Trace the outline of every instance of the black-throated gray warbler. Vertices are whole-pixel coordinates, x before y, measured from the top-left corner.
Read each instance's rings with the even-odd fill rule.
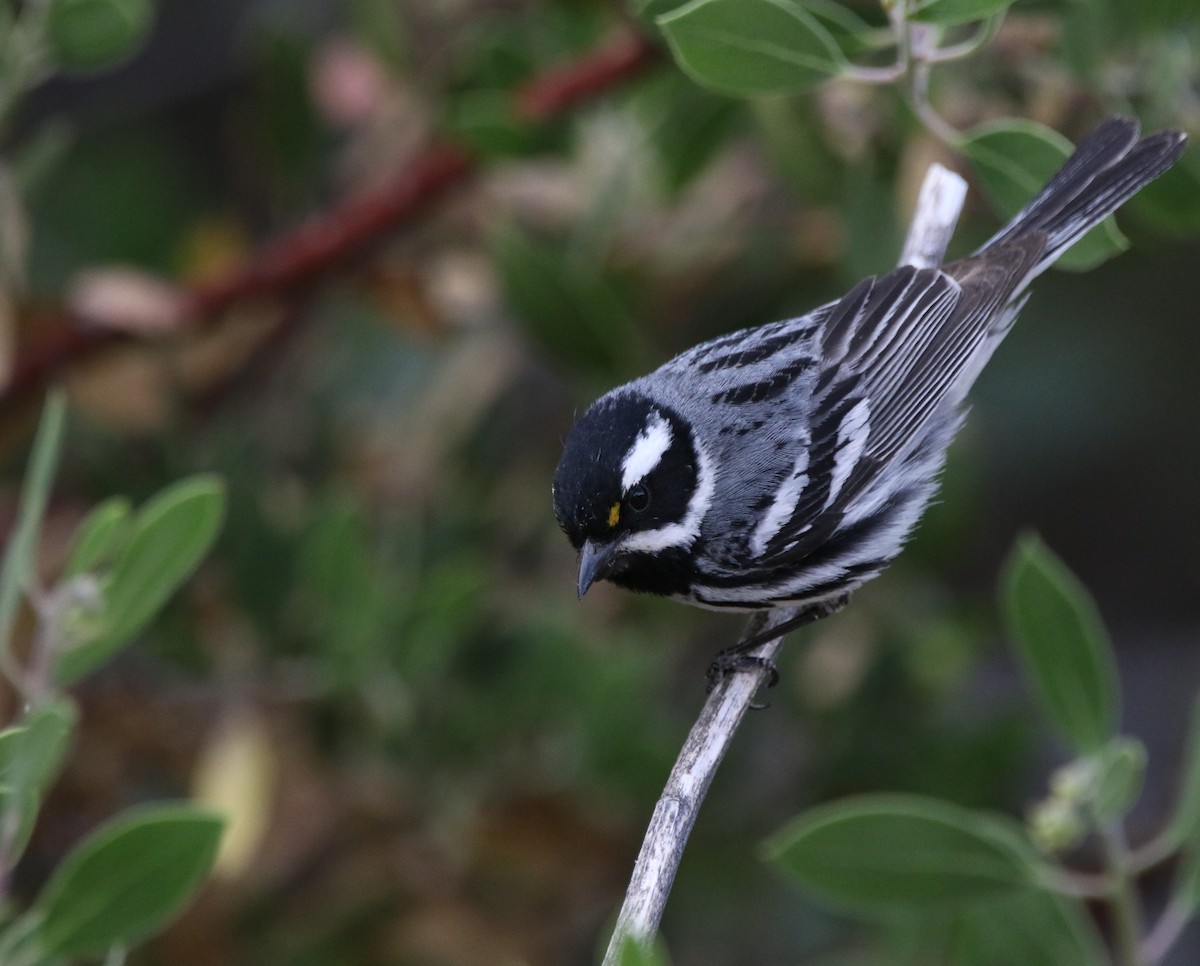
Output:
[[[859,283],[848,294],[803,316],[736,332],[698,345],[645,376],[606,393],[584,413],[568,436],[552,490],[557,520],[580,553],[578,590],[581,597],[596,579],[710,608],[745,610],[797,605],[800,614],[768,637],[841,608],[851,591],[877,574],[897,555],[935,491],[946,450],[961,422],[963,397],[1025,303],[1027,285],[1075,241],[1171,165],[1183,151],[1185,136],[1170,130],[1141,138],[1136,121],[1113,116],[1095,129],[1033,200],[972,256],[934,268],[903,267]],[[719,672],[739,667],[739,656],[725,653]]]

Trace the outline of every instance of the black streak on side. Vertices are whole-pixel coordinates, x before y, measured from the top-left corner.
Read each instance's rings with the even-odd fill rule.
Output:
[[[795,334],[789,333],[762,340],[750,348],[716,356],[700,364],[697,368],[702,372],[707,373],[720,369],[736,368],[753,364],[767,359],[793,344],[796,340]]]
[[[770,379],[738,386],[715,393],[712,398],[713,403],[726,403],[736,405],[768,401],[784,392],[795,380],[800,375],[814,364],[812,360],[804,359],[795,362],[777,371]]]

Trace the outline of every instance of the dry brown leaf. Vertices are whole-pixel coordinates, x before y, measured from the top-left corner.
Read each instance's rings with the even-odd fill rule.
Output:
[[[238,707],[225,715],[208,738],[194,772],[192,784],[192,797],[225,816],[226,825],[214,867],[214,876],[230,879],[239,878],[255,859],[273,815],[278,765],[270,733],[262,716],[250,707]]]

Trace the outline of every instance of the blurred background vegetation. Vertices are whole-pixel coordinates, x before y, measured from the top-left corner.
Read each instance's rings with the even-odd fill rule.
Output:
[[[141,499],[188,472],[215,471],[228,480],[230,512],[216,553],[141,644],[80,689],[84,734],[43,815],[16,885],[32,893],[68,845],[124,804],[194,791],[233,812],[235,837],[202,901],[132,962],[473,965],[590,963],[618,902],[657,791],[703,698],[705,665],[741,622],[601,588],[576,602],[573,553],[553,522],[548,483],[571,419],[596,395],[707,336],[804,311],[895,262],[916,187],[931,160],[965,171],[962,160],[923,132],[894,90],[832,81],[801,97],[739,101],[701,90],[657,51],[655,27],[602,0],[161,0],[152,7],[111,0],[130,33],[110,51],[87,19],[56,27],[56,62],[17,99],[11,16],[35,4],[5,1],[0,202],[3,485],[0,518],[11,520],[37,406],[31,371],[66,383],[74,413],[41,565],[52,574],[84,509],[113,492]],[[1196,385],[1200,162],[1193,146],[1180,173],[1131,203],[1120,219],[1133,249],[1094,273],[1048,275],[976,389],[971,420],[953,450],[943,492],[903,559],[841,614],[787,647],[769,711],[749,718],[709,797],[668,909],[664,933],[679,964],[841,962],[865,948],[861,931],[813,906],[755,857],[755,845],[803,807],[857,790],[913,790],[1020,814],[1042,796],[1051,747],[1001,641],[993,591],[1002,558],[1019,528],[1035,525],[1096,594],[1120,651],[1127,728],[1150,746],[1149,786],[1130,830],[1155,829],[1175,788],[1186,709],[1200,677],[1200,408]],[[1189,0],[1018,2],[988,47],[937,74],[931,100],[956,125],[1022,115],[1077,138],[1113,109],[1200,134],[1200,23]],[[589,75],[587,98],[550,116],[513,92],[611,49],[626,69]],[[423,165],[450,178],[430,204],[341,245]],[[994,232],[997,218],[974,188],[952,255]],[[263,268],[306,250],[312,270],[281,280]],[[213,310],[215,290],[258,277]],[[83,18],[110,0],[73,0]],[[845,5],[882,23],[873,1]]]

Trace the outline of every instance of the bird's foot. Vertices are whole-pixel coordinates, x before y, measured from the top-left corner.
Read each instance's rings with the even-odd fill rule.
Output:
[[[770,689],[778,683],[780,675],[776,664],[773,659],[744,653],[737,648],[729,648],[718,653],[707,671],[707,692],[710,693],[730,675],[738,673],[766,671],[765,686]],[[760,710],[767,708],[767,704],[751,703],[751,709]]]

